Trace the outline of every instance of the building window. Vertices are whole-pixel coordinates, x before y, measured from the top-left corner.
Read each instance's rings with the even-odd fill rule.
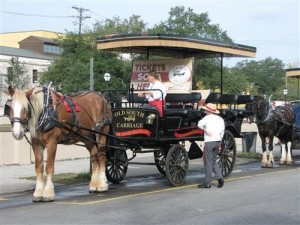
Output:
[[[56,54],[60,54],[62,53],[62,49],[58,46],[49,44],[44,44],[44,52],[47,53]]]
[[[32,83],[33,82],[34,83],[38,82],[38,71],[35,69],[33,69]]]

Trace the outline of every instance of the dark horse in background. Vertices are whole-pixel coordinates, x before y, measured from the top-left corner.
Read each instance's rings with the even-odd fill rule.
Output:
[[[105,98],[98,93],[89,91],[85,92],[81,92],[71,96],[63,96],[59,93],[52,90],[50,86],[39,88],[38,87],[27,90],[15,90],[9,86],[8,91],[11,97],[10,108],[10,118],[12,125],[12,134],[16,140],[20,140],[25,136],[25,132],[29,130],[31,137],[31,143],[35,158],[36,186],[33,195],[33,202],[45,201],[54,201],[55,195],[52,179],[54,172],[54,166],[57,147],[57,144],[74,144],[81,141],[90,153],[92,164],[92,174],[89,188],[90,192],[102,192],[108,190],[108,185],[106,177],[106,160],[105,147],[111,119],[111,112],[110,107]],[[45,148],[47,151],[47,158],[45,170],[46,176],[44,178],[44,163],[43,152]]]
[[[263,155],[261,163],[261,167],[273,167],[274,163],[273,150],[273,140],[274,136],[278,138],[281,144],[281,155],[280,164],[292,164],[291,149],[291,145],[293,137],[294,116],[294,112],[292,108],[288,106],[278,106],[273,109],[269,101],[260,96],[255,96],[253,102],[248,106],[253,114],[249,119],[257,124],[258,132],[262,142],[262,147]],[[270,153],[268,159],[266,149],[266,138],[269,138],[268,149]]]

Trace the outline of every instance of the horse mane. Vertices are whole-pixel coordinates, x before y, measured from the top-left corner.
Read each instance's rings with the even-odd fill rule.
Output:
[[[28,126],[30,133],[33,138],[37,136],[37,124],[40,116],[43,110],[43,100],[44,102],[43,96],[43,92],[42,88],[38,87],[37,86],[34,90],[32,95],[30,96],[29,97],[29,101],[27,99],[27,106],[29,105],[32,107],[31,112],[31,117],[28,122]],[[28,102],[30,101],[30,103]]]

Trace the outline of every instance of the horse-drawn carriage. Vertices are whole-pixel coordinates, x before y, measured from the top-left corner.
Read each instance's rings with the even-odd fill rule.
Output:
[[[197,122],[205,115],[200,109],[200,101],[202,97],[200,93],[167,93],[162,115],[158,110],[141,107],[145,102],[134,94],[140,90],[130,88],[129,90],[107,91],[108,100],[98,93],[91,91],[81,92],[71,96],[63,96],[49,87],[36,88],[26,91],[20,91],[9,88],[9,92],[12,98],[10,118],[13,126],[12,130],[13,136],[17,139],[21,139],[28,130],[31,135],[31,142],[35,157],[37,181],[35,191],[33,195],[33,201],[53,201],[55,196],[52,178],[57,144],[72,144],[80,142],[89,150],[92,164],[92,173],[90,185],[90,192],[102,192],[108,190],[107,179],[114,183],[119,183],[124,179],[130,160],[139,153],[154,152],[154,163],[160,172],[166,175],[171,184],[175,186],[182,185],[185,181],[188,169],[189,160],[199,157],[200,149],[196,142],[203,141],[203,130],[197,129]],[[133,49],[141,54],[145,49],[147,53],[155,51],[164,55],[179,53],[183,57],[199,55],[220,55],[222,62],[224,56],[255,56],[255,48],[233,44],[210,42],[205,40],[156,35],[152,36],[140,35],[136,39],[130,34],[127,39],[118,37],[112,41],[114,47],[113,49],[105,39],[102,43],[107,49],[119,51],[123,48],[132,52]],[[248,113],[235,107],[239,104],[245,104],[251,101],[251,96],[216,94],[212,93],[205,102],[217,103],[220,107],[225,105],[229,108],[221,110],[221,116],[225,119],[226,129],[222,142],[218,160],[223,176],[228,176],[234,167],[236,156],[236,147],[235,138],[241,137],[241,123]],[[47,162],[46,167],[47,179],[44,184],[44,161],[42,151],[47,148]],[[127,158],[127,149],[134,153],[132,158]],[[186,143],[190,144],[189,151],[185,150]],[[222,69],[221,71],[221,94],[222,92]]]
[[[201,150],[196,141],[204,141],[203,130],[197,128],[197,123],[206,114],[200,110],[200,101],[202,97],[200,93],[171,94],[167,94],[163,108],[163,116],[160,115],[158,110],[145,108],[142,104],[147,104],[146,100],[139,98],[135,93],[139,91],[131,89],[126,93],[124,90],[122,94],[116,94],[116,91],[112,91],[112,96],[129,96],[128,101],[124,102],[124,98],[114,99],[109,100],[112,107],[112,118],[111,131],[112,137],[108,137],[107,152],[107,169],[106,173],[108,180],[114,183],[118,183],[124,178],[127,171],[128,163],[126,152],[129,149],[133,151],[133,156],[130,160],[134,158],[137,153],[154,152],[154,164],[162,174],[165,174],[172,185],[177,186],[183,184],[187,175],[189,159],[201,158]],[[227,105],[227,109],[220,109],[221,115],[225,121],[225,132],[220,151],[218,155],[218,163],[221,169],[223,176],[228,176],[231,172],[234,166],[236,158],[236,145],[235,138],[241,138],[241,127],[243,119],[247,116],[245,110],[235,108],[239,104],[244,104],[248,103],[253,99],[248,95],[224,94],[211,93],[205,101],[207,103],[215,103],[219,105]],[[184,147],[189,145],[188,151]]]

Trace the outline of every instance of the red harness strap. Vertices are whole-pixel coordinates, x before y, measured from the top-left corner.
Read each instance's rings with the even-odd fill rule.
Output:
[[[70,97],[60,96],[59,97],[60,101],[61,100],[65,107],[66,111],[70,113],[71,111],[72,113],[72,107],[75,107],[75,112],[80,112],[80,109],[78,105],[75,100]],[[68,101],[67,99],[68,97]]]

